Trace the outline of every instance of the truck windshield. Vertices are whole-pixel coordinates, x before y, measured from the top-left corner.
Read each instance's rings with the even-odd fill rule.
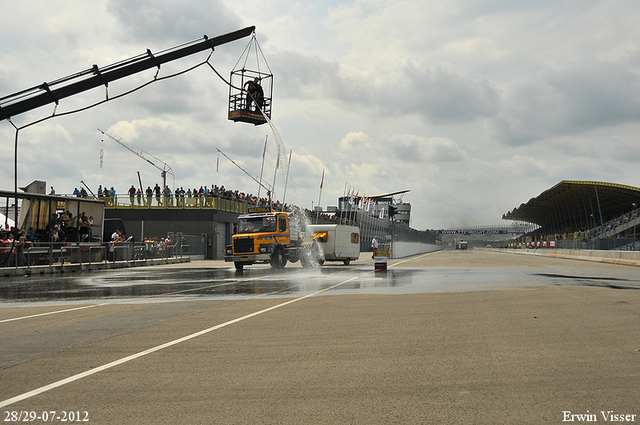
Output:
[[[276,226],[277,222],[275,216],[271,216],[267,217],[263,217],[245,218],[239,220],[238,225],[238,233],[254,233],[271,232],[275,232],[277,227]]]

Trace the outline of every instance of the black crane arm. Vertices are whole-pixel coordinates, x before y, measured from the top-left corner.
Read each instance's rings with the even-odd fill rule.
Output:
[[[151,68],[158,67],[162,64],[188,56],[233,41],[249,36],[256,28],[252,26],[213,38],[204,37],[204,41],[197,41],[178,48],[166,50],[155,56],[149,50],[144,54],[101,68],[95,65],[90,69],[47,83],[0,98],[0,121],[54,102],[57,104],[59,100],[100,86],[106,85],[110,82],[132,75]]]

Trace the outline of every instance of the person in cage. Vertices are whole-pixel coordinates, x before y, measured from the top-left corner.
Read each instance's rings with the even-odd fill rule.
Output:
[[[252,103],[254,100],[256,104],[256,111],[261,110],[263,105],[264,99],[264,93],[261,85],[260,84],[260,78],[255,76],[254,81],[250,80],[244,83],[244,88],[247,92],[245,109],[250,112]]]
[[[258,82],[256,85],[256,93],[254,97],[254,98],[256,105],[256,112],[260,112],[262,110],[264,102],[264,94],[262,86],[260,85],[260,81],[258,78]]]

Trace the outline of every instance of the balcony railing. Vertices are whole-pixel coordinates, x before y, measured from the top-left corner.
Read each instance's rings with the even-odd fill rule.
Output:
[[[181,197],[169,196],[140,196],[142,197],[123,195],[118,195],[115,197],[106,197],[98,198],[105,202],[105,209],[149,209],[160,210],[169,209],[178,210],[187,209],[191,210],[196,209],[204,209],[215,210],[238,213],[242,214],[247,212],[250,205],[246,202],[233,200],[217,196],[210,197],[190,196]],[[89,197],[89,199],[98,199],[93,197]]]

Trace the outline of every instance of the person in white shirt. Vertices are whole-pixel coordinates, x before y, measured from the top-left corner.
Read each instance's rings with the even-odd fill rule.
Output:
[[[377,234],[372,240],[371,245],[373,253],[372,254],[372,258],[374,258],[375,254],[375,250],[377,250],[379,245],[377,237]]]

